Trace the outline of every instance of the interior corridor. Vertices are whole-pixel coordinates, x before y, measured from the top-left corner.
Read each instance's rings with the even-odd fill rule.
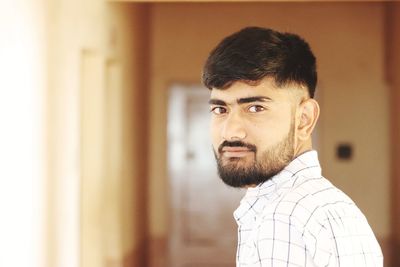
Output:
[[[227,188],[218,180],[208,134],[208,90],[202,87],[200,79],[203,64],[209,52],[224,36],[246,26],[254,25],[301,34],[309,42],[317,58],[319,80],[316,96],[322,111],[314,138],[325,176],[350,196],[365,214],[383,249],[386,267],[400,266],[400,99],[400,1],[303,1],[299,2],[271,1],[248,2],[244,1],[137,1],[17,0],[12,3],[0,4],[1,50],[0,70],[5,74],[0,80],[3,86],[0,107],[0,117],[4,123],[1,138],[0,197],[4,219],[0,224],[0,249],[6,252],[0,258],[0,266],[67,267],[191,267],[197,266],[226,267],[235,265],[236,227],[232,214],[244,192]],[[349,145],[354,153],[350,160],[337,158],[337,149],[342,145]],[[32,138],[26,138],[26,133],[34,133]]]

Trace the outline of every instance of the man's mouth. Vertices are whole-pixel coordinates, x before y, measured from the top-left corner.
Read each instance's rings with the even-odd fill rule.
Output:
[[[222,149],[222,153],[221,153],[223,157],[232,158],[236,158],[245,157],[249,155],[251,153],[253,153],[253,151],[246,147],[234,147],[228,146],[230,147],[223,147]]]

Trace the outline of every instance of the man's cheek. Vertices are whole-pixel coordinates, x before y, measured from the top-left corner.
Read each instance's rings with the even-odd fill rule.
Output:
[[[216,151],[218,150],[218,147],[221,142],[221,140],[219,132],[214,128],[211,132],[211,139],[213,146]]]

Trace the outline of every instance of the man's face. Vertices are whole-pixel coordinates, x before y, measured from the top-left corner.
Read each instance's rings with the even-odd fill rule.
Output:
[[[211,123],[211,133],[214,152],[217,160],[219,176],[227,184],[234,187],[254,186],[269,179],[283,169],[294,157],[295,136],[294,101],[293,90],[276,88],[272,80],[268,78],[263,80],[254,86],[239,81],[234,83],[228,88],[223,90],[215,89],[211,90],[210,107],[212,116]]]

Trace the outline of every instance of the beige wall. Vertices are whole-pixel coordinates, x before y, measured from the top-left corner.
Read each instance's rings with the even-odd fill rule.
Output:
[[[149,60],[148,37],[148,6],[138,5],[112,4],[113,15],[111,21],[113,36],[113,45],[116,51],[115,58],[120,64],[122,71],[122,91],[120,95],[120,103],[114,106],[121,109],[121,124],[110,129],[121,129],[121,151],[116,153],[120,160],[110,155],[110,160],[114,160],[119,167],[114,174],[115,178],[121,177],[120,186],[120,195],[116,194],[119,206],[121,219],[120,230],[124,253],[123,266],[146,266],[147,226],[148,222],[147,207],[147,145],[148,139],[147,135],[148,129],[147,123],[148,119],[147,111],[148,87],[148,64]],[[115,147],[114,138],[110,137],[110,150]],[[120,117],[111,115],[110,119],[113,120]],[[118,231],[118,225],[115,226]]]
[[[47,100],[48,146],[49,167],[48,172],[48,208],[49,214],[48,219],[49,223],[48,234],[48,266],[79,266],[81,262],[81,204],[80,200],[81,174],[81,144],[81,104],[80,100],[81,92],[81,57],[84,49],[90,50],[97,59],[101,60],[105,46],[104,42],[105,34],[103,30],[105,19],[105,6],[97,1],[90,1],[83,5],[78,1],[60,1],[48,1],[48,49],[47,53],[48,59],[48,96]],[[96,105],[103,95],[95,95],[92,103]],[[94,214],[89,215],[97,217],[97,205]],[[96,248],[93,253],[97,255],[99,249]],[[98,196],[93,202],[98,203]],[[97,143],[102,141],[95,137]],[[95,151],[101,148],[96,147]]]
[[[47,266],[55,267],[145,266],[145,246],[147,218],[145,205],[146,189],[146,180],[139,177],[146,177],[146,121],[142,111],[146,108],[147,52],[147,17],[146,8],[139,5],[122,6],[95,0],[85,2],[57,0],[48,2],[48,48],[48,74],[47,125],[49,168],[47,173],[48,193]]]
[[[398,252],[400,249],[400,193],[400,167],[399,163],[400,159],[400,143],[397,141],[400,140],[400,117],[397,115],[400,114],[400,78],[399,74],[400,66],[400,54],[399,50],[400,44],[400,3],[392,4],[387,6],[387,13],[388,17],[387,22],[387,45],[388,81],[390,86],[391,112],[391,133],[392,141],[391,146],[392,186],[391,190],[392,196],[392,203],[391,207],[392,221],[393,241],[392,239],[393,266],[400,266],[400,256]]]
[[[384,7],[382,3],[338,3],[334,4],[308,3],[264,3],[242,4],[153,4],[151,10],[151,90],[149,179],[150,183],[150,233],[153,238],[165,238],[168,233],[168,181],[166,166],[166,131],[167,89],[173,82],[190,83],[199,83],[202,66],[210,50],[226,35],[248,25],[258,25],[301,34],[310,43],[318,59],[318,67],[320,76],[318,97],[322,107],[322,113],[319,125],[319,150],[324,175],[353,198],[366,215],[373,229],[379,238],[386,238],[389,232],[389,149],[388,145],[389,127],[388,91],[384,79]],[[341,162],[335,159],[335,145],[339,142],[351,142],[354,147],[354,159],[349,162]]]

